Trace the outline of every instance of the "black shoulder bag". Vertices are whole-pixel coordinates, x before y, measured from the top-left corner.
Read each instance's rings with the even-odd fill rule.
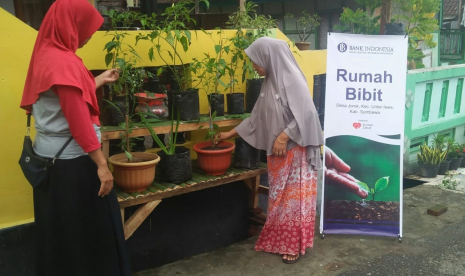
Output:
[[[72,135],[58,152],[53,159],[41,157],[36,155],[33,150],[32,141],[30,137],[30,120],[31,116],[29,113],[27,116],[27,133],[24,139],[23,148],[19,162],[19,164],[22,170],[24,175],[29,182],[33,188],[40,188],[46,185],[49,175],[51,167],[53,166],[55,161],[61,154],[71,141],[73,139]]]

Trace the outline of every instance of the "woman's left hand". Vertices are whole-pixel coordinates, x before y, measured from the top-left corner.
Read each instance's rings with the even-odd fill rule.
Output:
[[[287,144],[287,140],[283,143],[282,143],[277,140],[280,138],[277,138],[274,143],[273,150],[273,155],[282,157],[286,155]]]
[[[112,69],[104,71],[102,74],[101,74],[95,78],[96,87],[98,88],[103,85],[106,84],[114,82],[117,80],[118,80],[119,76],[118,69]]]

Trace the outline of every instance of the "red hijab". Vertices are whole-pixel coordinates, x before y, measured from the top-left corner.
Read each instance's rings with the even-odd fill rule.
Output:
[[[97,31],[103,22],[103,18],[99,13],[90,3],[85,0],[58,0],[52,4],[43,21],[39,30],[31,58],[20,107],[30,112],[33,104],[37,101],[39,94],[48,90],[54,85],[65,85],[77,87],[82,91],[82,95],[84,99],[88,104],[93,115],[99,115],[99,110],[95,92],[96,87],[93,75],[87,70],[82,61],[76,54],[77,49],[81,45]]]

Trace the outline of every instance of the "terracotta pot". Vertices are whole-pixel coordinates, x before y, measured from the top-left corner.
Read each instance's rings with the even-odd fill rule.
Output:
[[[296,47],[300,50],[302,51],[306,50],[310,50],[310,44],[312,43],[308,42],[295,42]]]
[[[123,191],[128,193],[144,191],[154,180],[155,176],[155,166],[160,161],[160,157],[155,154],[143,152],[132,152],[133,159],[143,159],[148,161],[129,163],[125,153],[123,153],[111,156],[108,160],[113,167],[115,184],[120,187]]]
[[[235,148],[235,144],[225,141],[221,141],[218,145],[218,147],[228,147],[224,149],[214,150],[206,150],[202,149],[211,146],[211,141],[206,141],[204,142],[198,143],[193,146],[193,150],[197,152],[198,160],[200,168],[208,175],[212,175],[216,176],[225,174],[231,163],[232,152]]]

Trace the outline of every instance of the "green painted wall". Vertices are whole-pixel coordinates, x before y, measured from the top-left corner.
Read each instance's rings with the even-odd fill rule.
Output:
[[[424,142],[431,143],[432,137],[435,133],[440,133],[448,135],[454,138],[457,142],[462,143],[465,141],[464,133],[465,125],[465,100],[462,82],[465,75],[465,65],[454,65],[425,69],[408,71],[407,76],[405,107],[405,140],[404,163],[404,175],[414,173],[417,169],[416,160],[416,156],[418,145]],[[431,87],[430,101],[428,101],[428,91]],[[446,91],[447,89],[447,99],[443,99]]]

